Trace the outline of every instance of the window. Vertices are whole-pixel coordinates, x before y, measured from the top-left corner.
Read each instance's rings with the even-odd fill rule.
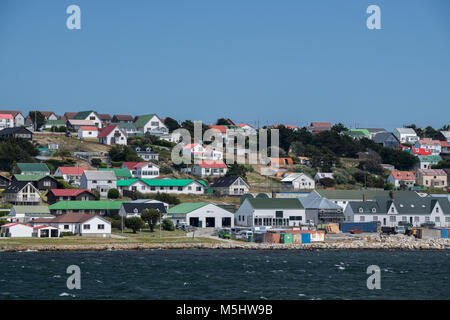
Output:
[[[68,230],[69,229],[69,225],[64,225],[64,230]]]
[[[365,216],[360,216],[360,222],[365,222]]]
[[[435,222],[440,222],[440,217],[435,217]]]
[[[283,218],[283,211],[275,211],[275,214],[276,218]]]
[[[428,222],[430,222],[430,218],[428,215],[426,218],[425,216],[425,221]]]
[[[420,220],[421,219],[417,216],[414,217],[414,222],[419,222]]]
[[[450,217],[445,217],[445,222],[450,222]]]
[[[439,213],[439,207],[436,207],[436,208],[435,212],[438,213]]]
[[[360,207],[359,210],[360,213],[363,213],[364,211],[362,207]]]
[[[376,208],[372,208],[372,213],[375,213],[376,212]]]
[[[402,221],[406,222],[407,221],[407,217],[406,216],[402,216]]]
[[[50,181],[44,181],[43,184],[46,188],[47,187],[51,186],[51,185]]]
[[[396,216],[390,216],[390,222],[396,222]]]
[[[98,226],[98,230],[104,230],[104,224],[99,224]]]
[[[373,216],[373,221],[378,221],[378,216]]]
[[[394,213],[395,211],[394,207],[391,207],[391,213]]]
[[[197,191],[201,191],[203,189],[201,187],[197,187],[196,189]]]
[[[290,215],[289,220],[294,221],[300,221],[302,220],[302,216],[291,216]]]
[[[84,230],[90,230],[90,225],[88,224],[84,224],[83,227]]]

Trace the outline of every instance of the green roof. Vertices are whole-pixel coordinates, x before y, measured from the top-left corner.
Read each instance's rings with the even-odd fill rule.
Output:
[[[113,123],[110,125],[117,125],[121,128],[130,130],[135,129],[136,129],[136,128],[135,124],[131,123]]]
[[[100,171],[113,171],[118,178],[131,178],[132,176],[130,170],[126,168],[99,168]]]
[[[86,111],[78,112],[73,118],[73,119],[82,120],[86,119],[92,112],[96,114],[97,116],[97,113],[95,111],[91,110],[90,111]]]
[[[180,187],[185,186],[195,181],[199,182],[201,184],[206,187],[206,183],[203,181],[201,181],[193,179],[127,179],[125,180],[118,180],[117,182],[117,186],[120,187],[129,186],[135,182],[139,180],[143,182],[149,186],[167,186]]]
[[[171,208],[166,212],[169,214],[187,214],[195,210],[210,204],[209,202],[198,202],[194,203],[190,202],[192,203],[182,203]]]
[[[438,155],[430,155],[426,156],[422,155],[418,155],[419,160],[422,162],[436,162],[436,163],[442,160],[442,157]]]
[[[102,200],[94,201],[80,201],[60,201],[48,207],[51,210],[65,210],[63,209],[78,210],[119,210],[125,201]]]
[[[17,181],[38,181],[47,176],[49,176],[45,174],[15,174],[14,177]]]
[[[56,126],[65,126],[65,123],[61,120],[46,120],[45,125]]]
[[[45,216],[51,216],[50,213],[49,207],[45,206],[25,206],[15,205],[17,206],[13,206],[13,208],[16,214],[25,214],[25,215],[29,214],[33,214],[33,215],[37,214],[41,214]]]
[[[302,209],[304,208],[300,201],[296,198],[249,198],[245,200],[248,201],[254,209]]]
[[[150,120],[153,117],[157,115],[155,114],[148,114],[144,115],[138,116],[137,120],[134,123],[135,127],[137,128],[141,128],[145,126]]]
[[[366,129],[350,129],[350,133],[361,133],[368,136],[370,135],[370,132]]]
[[[365,195],[367,200],[372,200],[376,197],[389,195],[389,191],[383,190],[333,190],[317,189],[313,191],[317,193],[321,196],[330,200],[363,200],[363,195]],[[408,196],[418,197],[417,193],[409,191],[397,191],[394,193],[405,196],[410,195]]]
[[[17,165],[21,172],[35,172],[39,171],[44,172],[51,172],[45,163],[17,163]]]

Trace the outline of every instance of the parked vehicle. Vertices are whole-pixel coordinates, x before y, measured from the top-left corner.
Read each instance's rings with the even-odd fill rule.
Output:
[[[395,228],[393,227],[384,226],[382,227],[381,228],[381,232],[384,234],[390,235],[391,234],[395,234]]]
[[[176,226],[177,229],[183,229],[189,224],[186,222],[179,222]]]
[[[253,237],[253,232],[249,230],[243,230],[238,233],[238,238],[243,239],[249,239],[252,235]]]
[[[405,226],[399,225],[394,228],[395,234],[406,234],[406,232],[407,230]]]
[[[226,228],[225,229],[221,229],[218,234],[219,238],[228,239],[232,238],[231,237],[231,230]]]

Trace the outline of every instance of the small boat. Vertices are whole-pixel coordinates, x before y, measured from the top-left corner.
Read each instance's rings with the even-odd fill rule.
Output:
[[[354,228],[348,231],[352,234],[360,234],[364,231],[360,228]]]

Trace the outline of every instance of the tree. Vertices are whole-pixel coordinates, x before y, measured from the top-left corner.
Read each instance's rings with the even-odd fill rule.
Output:
[[[168,117],[167,117],[164,122],[165,126],[166,125],[170,132],[171,132],[179,128],[180,128],[180,126],[178,122],[172,118]]]
[[[319,181],[322,186],[330,188],[335,186],[336,182],[334,181],[336,180],[327,177],[319,179]]]
[[[337,123],[339,124],[332,125],[334,126],[330,129],[338,133],[340,133],[348,131],[348,127],[347,129],[342,123]]]
[[[109,155],[112,161],[118,162],[119,161],[139,162],[144,160],[138,156],[137,152],[131,147],[127,145],[114,145],[109,151]]]
[[[15,163],[20,162],[36,162],[34,158],[35,156],[39,155],[39,151],[37,149],[33,144],[26,140],[21,138],[9,138],[5,140],[0,142],[0,169],[4,171],[11,171],[14,167]]]
[[[30,111],[28,115],[33,124],[33,127],[37,130],[38,130],[44,125],[46,121],[45,117],[41,112],[37,111]]]
[[[115,188],[112,188],[108,190],[107,197],[109,199],[117,199],[121,196],[120,195],[119,191]]]
[[[450,168],[450,159],[444,159],[440,161],[439,162],[439,163],[435,165],[432,165],[432,169],[441,169]]]
[[[218,120],[217,118],[216,125],[232,125],[232,123],[229,119],[223,118],[219,118]]]
[[[149,225],[150,231],[150,232],[154,232],[154,228],[158,221],[162,218],[162,214],[159,210],[155,209],[144,209],[141,213],[141,218]]]
[[[166,218],[167,219],[163,219],[162,224],[162,229],[166,231],[174,231],[175,229],[175,227],[173,223],[170,219]]]
[[[228,169],[226,175],[227,176],[239,176],[245,180],[247,179],[247,175],[246,177],[247,172],[249,172],[253,170],[253,169],[251,166],[242,164],[233,163]]]
[[[130,217],[125,219],[125,226],[128,228],[133,230],[133,233],[136,233],[136,231],[143,228],[145,224],[144,223],[143,219],[142,219],[139,217]]]

